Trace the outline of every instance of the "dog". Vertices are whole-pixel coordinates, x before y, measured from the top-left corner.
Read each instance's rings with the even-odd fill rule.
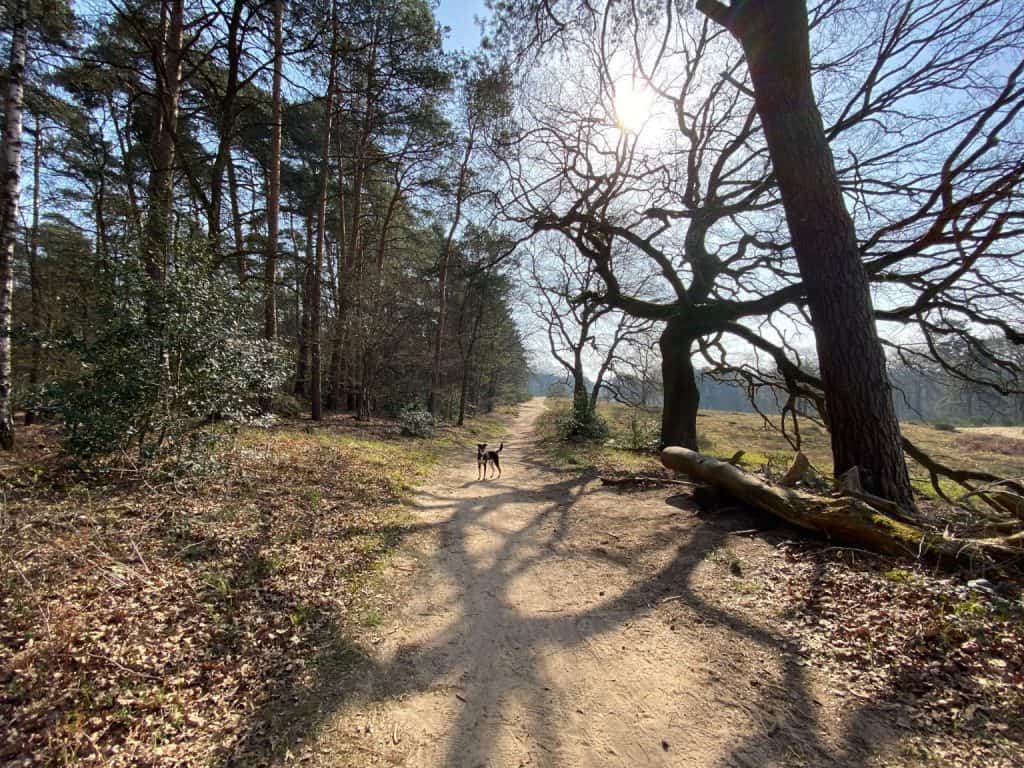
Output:
[[[494,473],[494,469],[497,469],[499,479],[501,476],[501,471],[499,455],[503,447],[503,441],[497,450],[487,450],[487,443],[477,444],[478,450],[477,456],[478,472],[478,479],[486,479],[488,465],[491,464],[491,476],[493,479]]]

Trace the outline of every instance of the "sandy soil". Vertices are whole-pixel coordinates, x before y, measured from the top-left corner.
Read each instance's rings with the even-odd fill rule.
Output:
[[[323,713],[318,735],[295,747],[295,757],[308,765],[381,765],[466,767],[491,766],[853,766],[876,765],[878,751],[892,736],[879,709],[852,699],[801,658],[782,630],[781,600],[773,599],[772,565],[783,557],[778,548],[750,534],[751,521],[735,516],[700,517],[690,499],[665,488],[637,492],[603,488],[595,478],[559,474],[546,467],[531,427],[545,413],[541,400],[526,405],[504,439],[503,478],[477,482],[474,456],[452,467],[417,498],[418,529],[390,571],[402,603],[372,634],[372,657],[353,673],[351,693]]]

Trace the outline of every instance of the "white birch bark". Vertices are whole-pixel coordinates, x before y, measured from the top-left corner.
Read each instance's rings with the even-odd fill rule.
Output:
[[[0,448],[12,450],[14,442],[12,392],[11,344],[13,283],[13,263],[18,225],[18,214],[21,185],[21,167],[23,114],[23,83],[27,46],[26,22],[27,0],[15,0],[10,60],[4,107],[5,113],[5,128],[2,140],[3,167],[0,188]]]

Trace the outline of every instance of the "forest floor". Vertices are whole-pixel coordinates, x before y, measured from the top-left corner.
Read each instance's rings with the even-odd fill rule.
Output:
[[[408,505],[413,485],[424,481],[452,451],[471,452],[477,435],[491,434],[508,419],[507,413],[475,419],[464,428],[439,430],[431,439],[403,437],[394,421],[335,415],[315,425],[304,419],[279,419],[268,427],[216,428],[204,438],[214,443],[161,466],[134,466],[126,457],[107,463],[78,464],[62,453],[54,426],[19,428],[15,452],[0,455],[0,766],[209,766],[266,764],[284,757],[291,742],[305,731],[312,713],[343,696],[337,677],[362,660],[360,633],[377,625],[394,604],[382,570],[412,522]]]
[[[0,764],[411,766],[630,766],[1023,766],[1024,749],[1024,618],[1020,602],[919,567],[816,541],[746,510],[699,510],[687,484],[626,490],[601,485],[597,471],[657,471],[651,459],[619,447],[585,455],[555,443],[551,405],[534,399],[513,418],[482,420],[467,430],[426,441],[394,437],[386,424],[363,426],[343,418],[313,429],[300,423],[241,434],[222,458],[229,470],[202,481],[107,483],[62,473],[29,450],[6,479],[0,629]],[[492,444],[504,439],[502,478],[478,481],[472,442],[478,437]],[[756,433],[733,436],[756,454]]]

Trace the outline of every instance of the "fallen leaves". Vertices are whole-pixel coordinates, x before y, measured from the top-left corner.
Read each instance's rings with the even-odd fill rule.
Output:
[[[896,708],[895,724],[906,731],[907,747],[951,766],[1014,765],[1007,755],[1024,753],[1024,606],[949,578],[937,578],[919,570],[893,569],[885,558],[861,557],[856,567],[844,559],[841,552],[830,552],[810,544],[791,554],[784,581],[790,610],[785,625],[788,635],[799,639],[800,654],[812,665],[845,685],[845,692],[880,712]]]
[[[355,664],[360,653],[343,638],[356,629],[345,619],[378,599],[373,589],[374,569],[402,535],[399,482],[378,464],[361,459],[358,440],[333,441],[299,431],[245,434],[221,459],[226,471],[198,482],[98,484],[54,465],[8,482],[0,608],[0,763],[29,766],[91,761],[113,766],[173,766],[233,762],[256,764],[287,748],[287,732],[268,734],[264,720],[308,700],[327,664]]]

